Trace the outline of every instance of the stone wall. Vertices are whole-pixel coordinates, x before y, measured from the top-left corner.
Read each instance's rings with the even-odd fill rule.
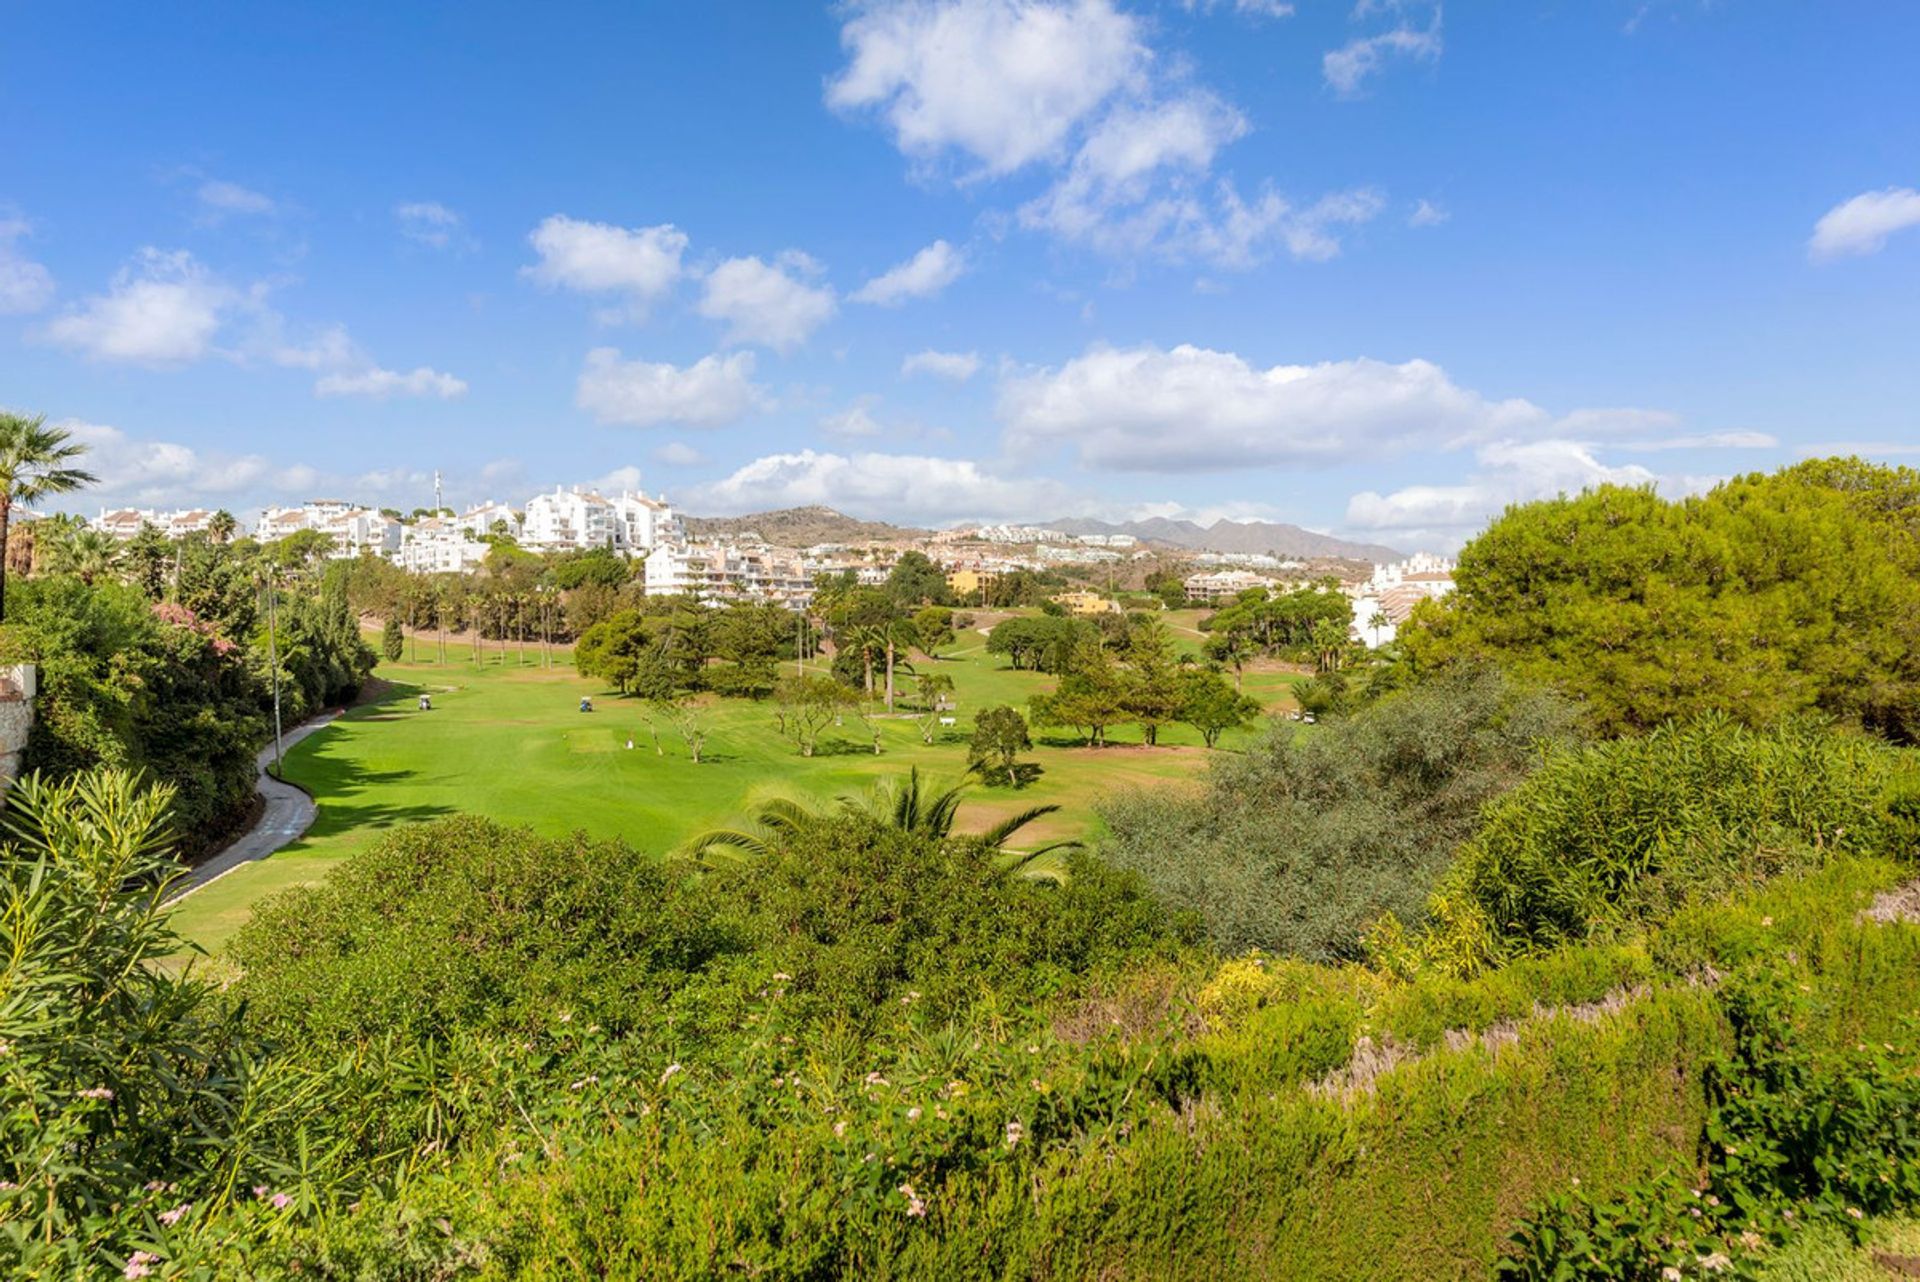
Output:
[[[0,666],[0,791],[4,791],[18,776],[33,718],[32,707],[37,690],[37,669],[32,665]]]

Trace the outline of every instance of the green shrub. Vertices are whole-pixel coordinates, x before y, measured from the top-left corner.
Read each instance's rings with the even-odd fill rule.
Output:
[[[1138,792],[1104,801],[1100,811],[1111,831],[1100,854],[1115,866],[1136,871],[1169,903],[1198,911],[1214,944],[1231,953],[1254,947],[1326,962],[1360,957],[1362,929],[1384,912],[1414,922],[1457,844],[1475,830],[1482,805],[1517,784],[1537,760],[1541,744],[1567,741],[1575,733],[1573,708],[1557,697],[1518,688],[1489,670],[1447,678],[1384,700],[1353,716],[1307,729],[1279,723],[1259,745],[1212,767],[1203,796],[1171,791]]]
[[[1721,717],[1711,717],[1639,737],[1556,751],[1527,782],[1489,808],[1480,832],[1465,845],[1433,898],[1439,924],[1426,952],[1444,968],[1464,970],[1587,937],[1614,933],[1665,917],[1691,901],[1724,897],[1790,869],[1816,867],[1834,852],[1875,853],[1886,847],[1887,831],[1881,794],[1900,759],[1896,752],[1862,737],[1829,734],[1805,725],[1753,731]]]

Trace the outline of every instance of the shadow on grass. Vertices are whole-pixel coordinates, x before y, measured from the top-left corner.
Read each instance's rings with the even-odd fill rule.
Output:
[[[1012,769],[1012,782],[1007,770],[996,765],[989,768],[975,768],[971,774],[979,780],[983,787],[991,791],[1023,790],[1039,780],[1045,771],[1040,764],[1032,762],[1016,762]]]

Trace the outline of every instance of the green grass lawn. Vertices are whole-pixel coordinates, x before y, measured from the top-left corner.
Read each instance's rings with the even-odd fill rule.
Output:
[[[865,789],[916,765],[939,781],[962,778],[972,715],[999,702],[1022,708],[1053,679],[1008,669],[977,634],[964,634],[936,669],[955,678],[959,723],[929,747],[909,715],[882,721],[883,754],[875,756],[860,720],[849,715],[813,759],[802,758],[775,730],[769,702],[708,700],[705,760],[695,766],[679,738],[663,723],[658,755],[639,705],[563,667],[542,668],[491,652],[483,666],[451,651],[449,664],[399,662],[380,667],[381,693],[292,748],[285,774],[319,798],[319,817],[307,837],[266,860],[243,866],[181,902],[173,923],[189,939],[213,950],[240,927],[261,895],[321,879],[333,864],[397,825],[465,811],[557,834],[579,829],[664,853],[697,832],[736,821],[762,797],[781,794],[826,798]],[[1036,734],[1037,779],[1021,789],[975,785],[962,816],[963,827],[979,828],[1027,806],[1058,802],[1064,809],[1022,833],[1031,842],[1097,835],[1096,798],[1110,790],[1194,780],[1208,755],[1193,730],[1180,726],[1163,728],[1160,748],[1144,749],[1135,727],[1120,727],[1107,749],[1087,749],[1065,734]],[[1246,690],[1274,707],[1284,705],[1296,676],[1280,671],[1247,672]],[[431,713],[415,709],[422,688],[434,696]],[[1223,741],[1231,749],[1255,733],[1246,729]],[[581,695],[592,695],[596,712],[578,712]]]

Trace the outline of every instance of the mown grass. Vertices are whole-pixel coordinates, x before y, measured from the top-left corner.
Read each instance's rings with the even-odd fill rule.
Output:
[[[319,817],[308,835],[267,860],[243,866],[184,900],[173,914],[176,929],[202,947],[216,948],[244,923],[260,896],[322,878],[332,865],[396,825],[464,811],[557,834],[580,829],[664,853],[698,831],[732,823],[768,795],[827,798],[861,790],[916,766],[938,781],[962,778],[972,715],[997,703],[1025,707],[1053,678],[1009,669],[1001,658],[985,654],[984,637],[968,632],[936,667],[956,680],[958,724],[925,745],[910,711],[880,720],[883,753],[874,755],[866,727],[849,715],[810,760],[777,735],[770,702],[706,699],[709,736],[698,766],[668,724],[659,724],[659,753],[640,705],[562,666],[541,667],[537,651],[490,650],[478,665],[468,651],[450,651],[447,665],[432,663],[432,647],[420,646],[423,661],[382,664],[380,694],[291,749],[285,775],[319,799]],[[1064,732],[1035,733],[1037,777],[1021,789],[975,784],[961,826],[977,829],[1026,807],[1054,803],[1064,808],[1022,834],[1031,843],[1098,835],[1093,803],[1105,791],[1193,781],[1209,755],[1193,730],[1164,727],[1159,748],[1143,748],[1136,727],[1117,728],[1109,748],[1090,750]],[[1272,708],[1288,707],[1295,673],[1266,669],[1245,674],[1246,690]],[[1227,750],[1244,743],[1257,731],[1248,728],[1224,739]],[[420,691],[432,693],[432,712],[415,708]],[[596,712],[578,712],[581,696],[592,696]]]

